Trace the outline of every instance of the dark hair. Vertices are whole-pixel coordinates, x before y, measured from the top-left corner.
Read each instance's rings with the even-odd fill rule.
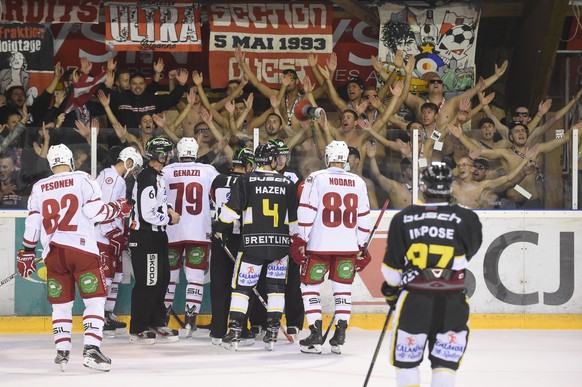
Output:
[[[388,47],[391,52],[395,53],[399,42],[410,38],[416,40],[415,35],[410,26],[411,25],[389,21],[382,26],[380,39],[386,47]]]
[[[227,87],[232,84],[235,83],[240,86],[241,80],[237,79],[232,79],[228,81],[226,87]]]
[[[272,116],[274,116],[278,118],[280,126],[281,125],[283,125],[283,121],[281,116],[276,113],[272,112],[274,113],[270,113],[267,117],[267,119]]]
[[[234,100],[234,104],[245,103],[245,100],[241,97],[236,98]]]
[[[438,106],[434,103],[430,102],[425,102],[427,103],[422,104],[420,110],[429,109],[433,110],[435,113],[436,115],[439,111],[439,110]]]
[[[408,157],[404,157],[400,162],[400,168],[401,172],[403,172],[407,169],[412,167],[412,163],[410,159]]]
[[[283,69],[281,73],[285,75],[290,73],[293,74],[295,79],[298,79],[298,75],[295,69],[287,68],[289,69]]]
[[[485,124],[487,123],[492,125],[495,126],[495,125],[492,119],[488,118],[489,117],[484,117],[479,121],[478,126],[480,128]]]
[[[515,127],[520,126],[524,127],[526,131],[526,133],[529,137],[529,129],[527,125],[521,122],[517,121],[514,121],[509,124],[510,135],[511,133],[511,132]]]
[[[349,152],[348,153],[348,158],[350,155],[354,155],[357,159],[361,159],[359,150],[357,148],[353,147],[348,147]]]
[[[134,78],[139,77],[143,78],[145,81],[146,77],[142,72],[136,72],[132,74],[131,74],[129,79],[130,83]]]
[[[342,115],[348,112],[352,114],[356,120],[358,119],[359,115],[355,110],[348,108],[349,109],[345,109],[342,113]]]
[[[26,91],[24,87],[20,85],[14,85],[16,86],[12,86],[7,89],[6,88],[5,95],[7,100],[10,100],[13,92],[17,89],[19,89],[26,93]]]

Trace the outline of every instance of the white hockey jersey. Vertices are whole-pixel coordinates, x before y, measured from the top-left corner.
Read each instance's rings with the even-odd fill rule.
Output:
[[[109,202],[126,197],[126,183],[122,176],[121,177],[113,165],[110,167],[105,169],[98,175],[97,180],[98,185],[101,187],[102,193],[101,199],[105,202]],[[123,230],[124,228],[123,219],[117,218],[109,222],[102,222],[96,226],[96,234],[97,242],[108,244],[109,240],[104,236],[109,232],[116,228]]]
[[[95,222],[107,221],[112,219],[114,215],[112,208],[101,200],[101,189],[95,180],[87,173],[80,171],[75,171],[57,174],[43,179],[34,184],[28,203],[29,214],[25,222],[25,230],[23,238],[23,245],[33,249],[40,238],[43,249],[42,255],[43,259],[49,254],[50,244],[62,246],[99,255],[95,237]]]
[[[176,225],[168,226],[166,231],[170,243],[179,242],[210,242],[211,229],[210,194],[212,182],[219,174],[213,166],[195,162],[179,162],[164,167],[162,171],[164,176],[169,205],[173,206],[174,210],[181,215],[180,222]]]
[[[305,181],[299,205],[298,214],[299,236],[307,242],[306,252],[315,252],[324,254],[343,253],[357,253],[368,237],[370,230],[370,207],[365,182],[358,176],[336,167],[332,167],[311,173]]]

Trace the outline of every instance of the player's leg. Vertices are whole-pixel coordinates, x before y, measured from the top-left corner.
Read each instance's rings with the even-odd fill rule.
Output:
[[[262,266],[258,261],[246,256],[239,251],[234,268],[231,286],[232,290],[229,317],[229,329],[226,335],[222,339],[222,344],[224,348],[237,350],[246,316],[248,309],[249,297],[253,287],[257,284]]]
[[[469,307],[465,293],[462,291],[457,292],[444,292],[434,296],[434,316],[433,327],[438,326],[435,330],[436,334],[429,337],[429,358],[431,362],[432,371],[432,387],[453,387],[455,384],[456,372],[466,350],[469,336],[469,328],[467,323],[469,316]]]
[[[223,250],[220,241],[212,242],[211,253],[212,258],[210,264],[210,280],[211,314],[210,335],[213,344],[220,344],[222,337],[226,334],[226,330],[228,319],[229,304],[231,296],[231,283],[234,264]]]
[[[253,292],[250,294],[249,303],[249,309],[248,316],[251,326],[251,332],[255,334],[255,336],[263,334],[266,330],[267,322],[267,311]],[[267,292],[265,286],[265,279],[267,268],[265,264],[262,269],[258,282],[255,288],[262,298],[267,300]]]
[[[285,305],[285,286],[289,257],[286,256],[281,259],[272,261],[267,265],[267,269],[265,277],[265,286],[267,294],[267,324],[265,334],[263,337],[263,341],[267,350],[272,350],[276,341],[281,324],[282,315]]]
[[[116,249],[109,245],[106,264],[104,270],[107,287],[107,296],[105,302],[105,323],[103,332],[105,336],[112,336],[125,333],[127,324],[118,320],[116,315],[113,313],[117,298],[119,285],[123,274],[122,269],[121,255],[115,255]],[[101,254],[101,247],[99,242],[98,245]]]
[[[349,324],[351,312],[352,298],[352,285],[355,273],[355,256],[335,256],[330,269],[330,279],[332,283],[332,287],[335,304],[335,329],[333,337],[329,341],[333,353],[341,354],[341,347],[345,342],[346,334],[346,330]]]
[[[300,277],[301,285],[302,297],[304,305],[305,313],[310,331],[310,335],[307,338],[300,340],[300,350],[304,353],[311,353],[320,354],[323,342],[322,333],[322,314],[320,288],[325,276],[329,269],[329,259],[315,254],[310,254]]]
[[[173,243],[169,244],[168,253],[170,273],[170,278],[165,297],[164,302],[166,310],[166,324],[168,324],[171,315],[170,310],[173,304],[175,296],[175,292],[180,273],[180,269],[182,265],[182,255],[184,250],[184,246],[179,243]]]
[[[290,258],[288,265],[288,269],[287,282],[285,286],[285,312],[287,328],[287,333],[291,335],[296,336],[303,327],[305,313],[300,285],[300,267]]]
[[[184,268],[185,274],[187,281],[185,302],[186,334],[188,338],[197,328],[196,323],[196,319],[201,308],[203,298],[205,270],[208,268],[208,257],[209,245],[205,243],[203,244],[197,244],[186,246],[186,252]]]

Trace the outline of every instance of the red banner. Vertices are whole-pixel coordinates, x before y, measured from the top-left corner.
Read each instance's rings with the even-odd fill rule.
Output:
[[[99,13],[99,0],[0,0],[1,21],[9,22],[30,23],[98,23]]]
[[[301,80],[305,74],[305,68],[309,67],[307,61],[307,55],[312,52],[318,54],[321,61],[332,52],[332,7],[324,4],[302,3],[286,3],[215,4],[209,5],[208,10],[210,24],[209,61],[218,65],[210,66],[211,85],[216,88],[225,86],[228,80],[241,75],[234,56],[234,49],[240,44],[245,53],[247,62],[260,81],[274,87],[278,87],[280,83],[281,70],[292,68],[296,70]]]
[[[145,1],[137,2],[120,0],[106,3],[105,11],[106,19],[106,43],[108,48],[113,51],[131,51],[135,50],[179,52],[202,51],[202,43],[200,33],[200,5],[192,2],[184,3],[173,1]]]

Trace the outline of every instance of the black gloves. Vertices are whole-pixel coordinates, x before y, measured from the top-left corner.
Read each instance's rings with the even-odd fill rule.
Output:
[[[381,289],[381,291],[385,298],[388,305],[392,308],[394,308],[398,300],[398,299],[401,289],[400,287],[394,287],[387,284],[387,282],[383,282]]]

